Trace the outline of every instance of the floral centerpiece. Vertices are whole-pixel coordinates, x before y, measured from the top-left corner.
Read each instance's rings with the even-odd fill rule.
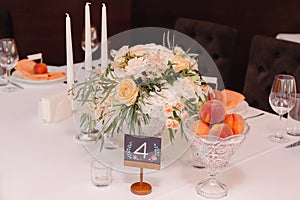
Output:
[[[198,72],[197,55],[184,50],[180,47],[168,42],[168,45],[158,45],[153,43],[142,45],[128,46],[124,46],[117,50],[112,50],[110,55],[114,58],[107,68],[101,73],[95,74],[76,86],[76,101],[86,106],[86,110],[81,117],[81,125],[86,124],[88,130],[93,131],[95,127],[100,126],[97,138],[103,140],[105,134],[114,134],[125,130],[131,134],[139,134],[143,135],[144,127],[152,123],[158,123],[158,121],[163,121],[163,125],[168,131],[170,141],[174,141],[174,134],[180,129],[183,134],[182,122],[190,116],[197,113],[203,102],[207,101],[208,93],[213,91],[202,79]]]

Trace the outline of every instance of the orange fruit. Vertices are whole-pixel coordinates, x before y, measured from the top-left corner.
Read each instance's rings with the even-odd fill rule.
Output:
[[[233,135],[233,133],[232,129],[229,127],[230,126],[224,123],[220,123],[218,124],[214,124],[211,128],[209,132],[209,135],[217,136],[218,137],[225,138]]]
[[[243,118],[240,114],[232,113],[234,114],[227,114],[225,118],[224,123],[228,124],[232,130],[234,134],[239,134],[243,133],[245,124],[245,122]]]
[[[48,73],[47,65],[44,63],[36,63],[34,66],[33,70],[34,74],[44,74]]]
[[[200,136],[204,136],[208,134],[209,130],[209,124],[206,123],[201,120],[198,120],[194,122],[193,123],[190,128],[190,130],[196,134],[196,135]]]
[[[211,100],[206,102],[200,107],[199,114],[200,119],[207,123],[212,124],[219,123],[225,119],[226,113],[226,109],[223,103],[217,100]]]

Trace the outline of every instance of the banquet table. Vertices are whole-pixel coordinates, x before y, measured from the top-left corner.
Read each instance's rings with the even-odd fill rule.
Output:
[[[7,200],[55,200],[70,199],[75,200],[114,199],[205,199],[195,192],[195,184],[208,176],[205,169],[194,168],[191,163],[191,152],[187,151],[171,165],[159,170],[144,175],[144,180],[152,185],[152,193],[144,196],[139,196],[131,193],[130,188],[131,184],[139,180],[139,174],[122,172],[117,169],[113,171],[113,179],[112,184],[104,188],[95,187],[91,181],[90,165],[94,158],[89,154],[81,143],[76,138],[76,131],[72,117],[55,123],[46,123],[42,121],[38,113],[38,103],[42,97],[66,90],[66,85],[62,81],[49,84],[36,84],[17,82],[25,89],[10,93],[3,92],[0,86],[0,129],[1,133],[0,146],[0,199]],[[282,128],[276,115],[267,112],[262,116],[247,120],[251,128],[245,141],[233,156],[227,168],[219,173],[219,180],[227,185],[229,189],[228,196],[223,199],[235,200],[272,199],[297,199],[300,179],[300,147],[285,149],[286,145],[296,141],[300,138],[289,136],[289,143],[279,144],[271,142],[267,137],[279,128]],[[242,115],[246,117],[263,112],[250,106]]]

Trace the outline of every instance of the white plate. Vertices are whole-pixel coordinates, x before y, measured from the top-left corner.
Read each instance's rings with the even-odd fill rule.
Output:
[[[242,114],[248,110],[249,106],[247,102],[245,101],[243,101],[235,107],[227,111],[228,115],[229,114],[233,113]]]
[[[14,71],[12,74],[12,78],[17,81],[25,83],[34,84],[47,84],[52,83],[61,82],[66,79],[66,77],[62,77],[54,79],[48,80],[35,80],[29,79],[23,75],[23,74],[18,71]],[[65,71],[64,68],[61,67],[47,66],[49,72],[60,72]]]

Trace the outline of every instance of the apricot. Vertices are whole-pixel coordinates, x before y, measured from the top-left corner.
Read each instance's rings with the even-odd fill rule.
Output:
[[[209,131],[209,133],[207,134],[214,136],[224,138],[228,137],[233,135],[233,133],[232,129],[229,127],[230,126],[224,123],[220,123],[218,124],[214,124]]]
[[[219,123],[225,119],[226,114],[226,110],[225,105],[221,102],[217,100],[211,100],[206,102],[200,107],[199,114],[200,119],[207,123],[212,124]]]
[[[209,130],[209,124],[206,123],[201,120],[196,120],[198,121],[194,121],[190,128],[190,130],[196,134],[196,135],[200,136],[204,136],[208,134]]]
[[[225,117],[224,123],[226,123],[232,130],[234,134],[239,134],[243,133],[244,128],[245,124],[245,122],[243,118],[240,114],[233,113],[231,114],[227,114]]]
[[[33,70],[34,74],[43,74],[48,73],[47,65],[44,63],[36,63],[34,66]]]

